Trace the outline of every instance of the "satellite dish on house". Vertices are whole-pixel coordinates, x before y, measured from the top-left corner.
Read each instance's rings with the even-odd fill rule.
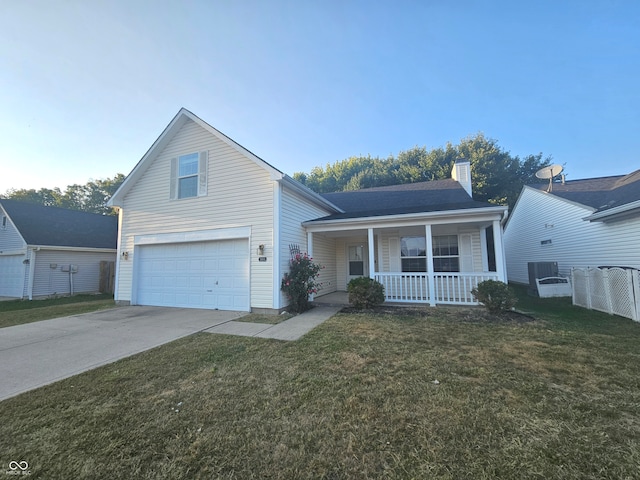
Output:
[[[563,168],[560,164],[554,164],[538,170],[535,174],[536,177],[542,179],[549,179],[549,185],[547,189],[547,193],[552,191],[553,178],[563,172]]]

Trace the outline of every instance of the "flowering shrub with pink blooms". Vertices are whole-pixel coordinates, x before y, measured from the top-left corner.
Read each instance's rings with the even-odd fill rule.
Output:
[[[297,254],[289,261],[289,272],[285,274],[281,284],[281,289],[286,295],[289,301],[289,309],[291,312],[298,313],[304,312],[310,308],[309,299],[309,295],[317,293],[321,287],[321,283],[316,281],[322,268],[319,264],[313,262],[311,257],[305,254]]]

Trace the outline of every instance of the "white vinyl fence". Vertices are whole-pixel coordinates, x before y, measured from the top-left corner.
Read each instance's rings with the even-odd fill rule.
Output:
[[[574,268],[572,272],[572,297],[574,305],[618,315],[638,321],[640,320],[640,271],[633,269],[611,268],[588,268],[584,269]]]

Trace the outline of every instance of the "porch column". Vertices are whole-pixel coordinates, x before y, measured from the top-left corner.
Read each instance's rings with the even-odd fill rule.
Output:
[[[428,287],[428,301],[429,305],[433,307],[436,305],[435,298],[436,298],[435,291],[435,285],[433,261],[433,246],[431,225],[427,224],[425,227],[426,253],[426,264]]]
[[[486,240],[487,231],[487,227],[482,227],[480,230],[481,250],[482,260],[482,264],[483,272],[489,272],[488,252],[487,239]]]
[[[311,232],[307,232],[307,253],[309,257],[313,257],[313,233]],[[315,297],[314,293],[309,295],[309,301],[313,301]]]
[[[507,283],[506,266],[505,267],[504,254],[503,241],[502,230],[499,220],[494,220],[493,223],[494,247],[495,252],[496,272],[498,276],[498,280]]]
[[[29,270],[28,287],[27,295],[29,300],[33,300],[33,290],[35,274],[36,257],[37,253],[36,253],[41,247],[34,247],[30,249],[32,250],[27,249],[27,252],[31,251],[31,255],[28,256],[29,262],[29,267],[28,265]]]
[[[375,260],[374,243],[374,239],[373,228],[368,228],[368,251],[369,273],[369,278],[374,279],[375,277],[375,266],[374,262]]]

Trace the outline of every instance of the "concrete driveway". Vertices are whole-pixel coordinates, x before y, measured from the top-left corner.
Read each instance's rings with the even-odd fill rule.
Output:
[[[135,354],[232,320],[246,314],[241,312],[136,306],[130,306],[20,325],[0,329],[0,401],[21,393]]]

